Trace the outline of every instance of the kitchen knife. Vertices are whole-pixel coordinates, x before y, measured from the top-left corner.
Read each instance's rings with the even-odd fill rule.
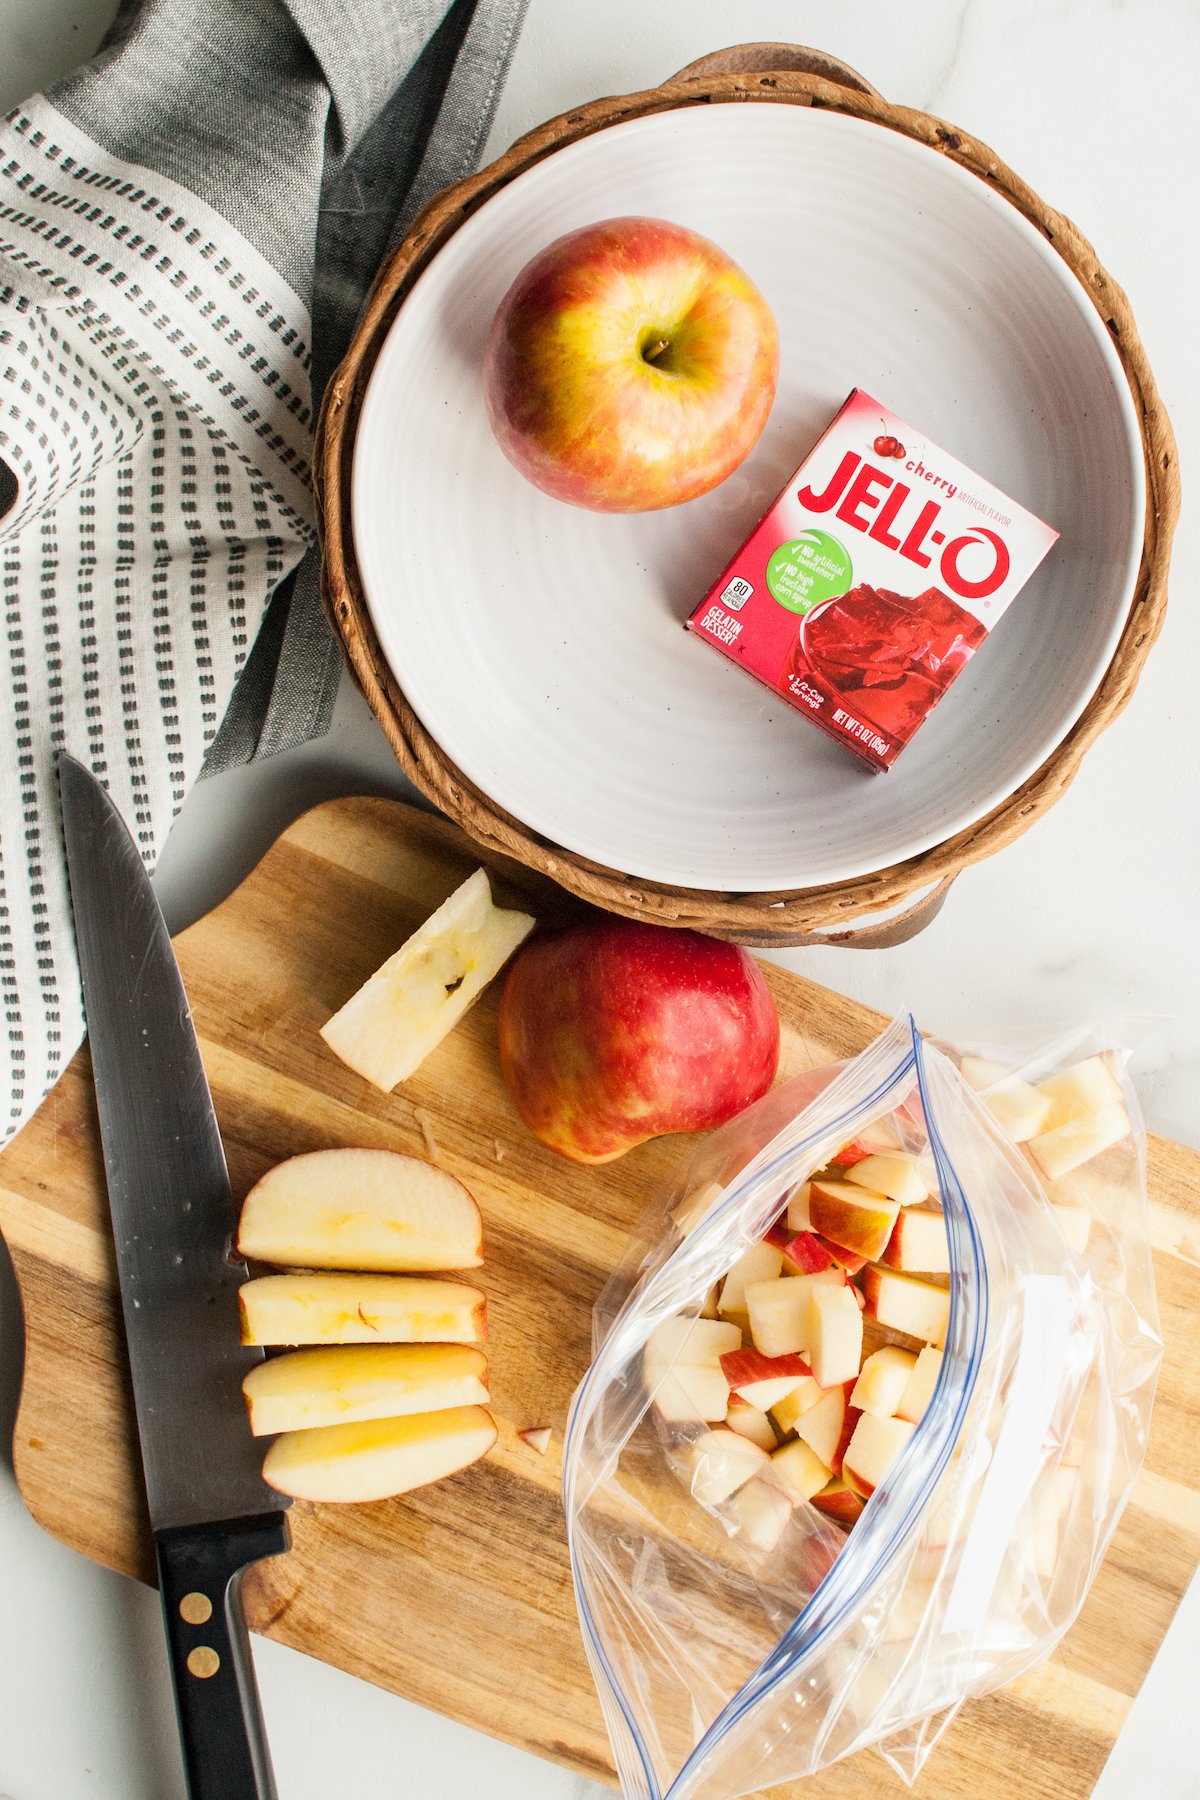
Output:
[[[250,1433],[241,1380],[264,1352],[241,1346],[237,1292],[248,1271],[229,1249],[235,1221],[223,1149],[184,990],[167,929],[136,846],[106,791],[79,762],[62,752],[58,764],[70,885],[145,1485],[154,1538],[187,1780],[192,1800],[275,1800],[240,1594],[245,1567],[288,1548],[287,1499],[267,1487],[261,1476],[262,1450]]]

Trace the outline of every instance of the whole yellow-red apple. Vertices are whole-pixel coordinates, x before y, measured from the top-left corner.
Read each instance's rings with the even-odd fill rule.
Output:
[[[779,1023],[774,1003],[761,971],[744,949],[691,932],[614,918],[585,923],[529,940],[511,965],[502,995],[498,1030],[502,1072],[523,1121],[544,1144],[578,1163],[604,1163],[657,1135],[708,1128],[729,1119],[761,1096],[774,1080],[779,1056]]]
[[[492,429],[509,460],[534,484],[560,500],[603,511],[632,512],[662,508],[695,498],[717,485],[742,462],[759,437],[773,404],[779,361],[778,335],[770,308],[744,272],[712,242],[685,228],[659,219],[628,217],[591,224],[557,239],[525,266],[500,304],[485,348],[484,391]]]

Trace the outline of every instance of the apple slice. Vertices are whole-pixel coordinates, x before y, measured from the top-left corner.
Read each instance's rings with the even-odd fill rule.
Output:
[[[778,1441],[770,1418],[766,1412],[733,1393],[730,1398],[725,1422],[732,1431],[754,1443],[769,1453],[775,1450]]]
[[[238,1253],[248,1259],[284,1265],[367,1271],[409,1271],[472,1268],[482,1264],[482,1227],[478,1206],[461,1182],[434,1164],[386,1150],[348,1148],[318,1151],[296,1156],[270,1169],[251,1189],[242,1207],[237,1242]]]
[[[915,1428],[912,1424],[897,1418],[885,1418],[864,1411],[858,1419],[843,1459],[842,1474],[847,1483],[866,1499],[882,1484],[892,1466],[911,1437]]]
[[[692,1444],[689,1455],[692,1495],[708,1505],[720,1504],[756,1475],[764,1471],[770,1460],[767,1453],[757,1444],[726,1428],[705,1432]]]
[[[917,1362],[915,1354],[888,1344],[866,1357],[850,1397],[851,1405],[863,1411],[886,1417],[896,1415]]]
[[[824,1286],[813,1289],[811,1299],[813,1323],[809,1356],[813,1376],[821,1387],[827,1389],[855,1379],[861,1365],[863,1345],[863,1316],[848,1286]]]
[[[793,1501],[781,1487],[764,1479],[754,1478],[733,1495],[729,1508],[738,1522],[738,1535],[760,1551],[769,1552],[776,1548],[793,1513]]]
[[[741,1331],[730,1322],[671,1318],[661,1322],[649,1336],[642,1359],[645,1384],[660,1415],[669,1422],[724,1421],[728,1407],[730,1388],[719,1364],[722,1354],[740,1347]]]
[[[747,1310],[746,1292],[749,1285],[779,1278],[783,1253],[778,1246],[763,1241],[752,1244],[739,1256],[728,1271],[721,1289],[719,1308],[722,1315]]]
[[[918,1353],[899,1403],[893,1410],[897,1417],[914,1424],[922,1418],[932,1398],[940,1373],[942,1362],[942,1350],[927,1346]]]
[[[949,1291],[909,1275],[872,1266],[864,1270],[863,1287],[866,1314],[882,1325],[899,1332],[921,1343],[943,1346],[948,1322],[950,1298]]]
[[[842,1459],[860,1415],[849,1403],[849,1393],[853,1383],[849,1383],[825,1393],[819,1402],[802,1416],[795,1427],[797,1437],[808,1445],[829,1471],[835,1475],[841,1473]]]
[[[774,1403],[770,1409],[771,1416],[780,1430],[785,1436],[794,1429],[798,1420],[824,1397],[823,1390],[811,1375],[799,1382],[786,1396]]]
[[[293,1497],[316,1502],[363,1503],[385,1499],[440,1480],[470,1465],[491,1450],[498,1432],[491,1414],[480,1406],[467,1406],[429,1413],[327,1426],[283,1434],[267,1449],[262,1477],[270,1486]]]
[[[854,1524],[865,1506],[865,1500],[840,1477],[834,1477],[827,1485],[812,1496],[812,1504],[825,1515],[848,1528]]]
[[[541,1426],[532,1428],[525,1428],[518,1431],[518,1437],[538,1454],[543,1456],[547,1453],[553,1434],[552,1426]]]
[[[776,1450],[772,1456],[764,1478],[783,1490],[794,1503],[808,1501],[829,1482],[830,1472],[808,1443],[798,1439]]]
[[[488,1403],[487,1360],[479,1349],[455,1344],[418,1344],[321,1347],[297,1350],[256,1365],[242,1383],[254,1436]]]
[[[494,906],[487,872],[480,868],[458,887],[390,959],[383,964],[321,1030],[321,1036],[342,1061],[380,1089],[390,1091],[413,1074],[425,1058],[449,1032],[533,928],[536,921],[529,914]]]
[[[1051,1100],[1051,1110],[1043,1130],[1054,1130],[1072,1120],[1123,1102],[1122,1087],[1102,1056],[1094,1055],[1037,1084],[1037,1091]]]
[[[1066,1122],[1029,1140],[1027,1147],[1038,1168],[1048,1180],[1058,1179],[1124,1139],[1131,1131],[1130,1121],[1123,1104],[1114,1103]]]
[[[813,1231],[848,1250],[872,1259],[881,1254],[891,1234],[899,1209],[896,1201],[846,1182],[825,1181],[814,1178],[810,1184],[809,1211]]]
[[[890,1240],[880,1259],[888,1267],[907,1272],[950,1274],[949,1242],[944,1216],[940,1211],[907,1209],[901,1212]]]
[[[929,1198],[929,1190],[916,1158],[903,1152],[894,1152],[887,1154],[873,1154],[859,1161],[847,1173],[846,1180],[894,1200],[902,1207],[920,1204]]]
[[[800,1276],[759,1282],[752,1285],[746,1293],[753,1343],[764,1355],[772,1357],[801,1352],[808,1348],[812,1330],[811,1311],[811,1295],[817,1285],[844,1285],[845,1277],[841,1269],[831,1266],[825,1270]]]
[[[268,1346],[317,1344],[474,1343],[487,1338],[485,1295],[476,1287],[454,1282],[405,1276],[300,1272],[260,1277],[244,1283],[239,1292],[243,1342]]]

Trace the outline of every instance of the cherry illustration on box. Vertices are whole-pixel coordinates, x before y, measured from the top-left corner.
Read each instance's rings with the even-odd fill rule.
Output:
[[[689,626],[877,770],[887,769],[962,670],[1053,545],[1059,534],[856,388],[798,471],[687,622]]]

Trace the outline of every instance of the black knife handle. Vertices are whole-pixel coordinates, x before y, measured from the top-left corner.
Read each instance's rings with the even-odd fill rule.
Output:
[[[154,1538],[188,1789],[191,1800],[277,1800],[263,1725],[240,1592],[243,1573],[250,1564],[285,1551],[291,1542],[286,1514],[279,1512],[214,1524],[161,1530]]]

